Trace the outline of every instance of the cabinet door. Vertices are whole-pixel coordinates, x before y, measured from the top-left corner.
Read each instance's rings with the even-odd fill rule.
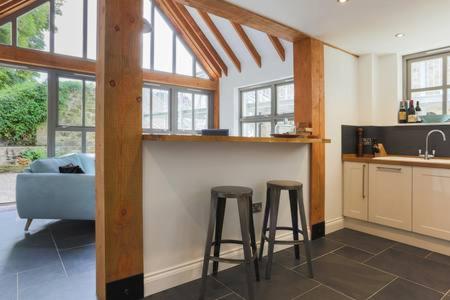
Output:
[[[344,210],[343,212],[344,216],[367,221],[368,219],[368,170],[368,164],[351,162],[344,162],[344,173],[343,177],[344,183],[344,197],[343,202]]]
[[[399,166],[395,165],[388,165],[370,164],[369,169],[369,221],[380,224],[410,231],[412,230],[412,222],[411,218],[412,208],[412,167]]]
[[[444,169],[436,169],[415,167],[413,173],[413,231],[419,233],[443,239],[450,240],[450,170]]]

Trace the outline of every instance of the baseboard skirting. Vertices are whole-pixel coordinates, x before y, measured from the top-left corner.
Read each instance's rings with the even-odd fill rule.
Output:
[[[144,289],[145,297],[159,292],[185,283],[197,279],[201,277],[203,258],[199,258],[182,264],[144,275]],[[327,234],[343,228],[344,226],[344,218],[336,218],[325,223],[325,229]],[[243,256],[242,248],[238,247],[221,253],[221,257],[232,258],[239,258]],[[292,239],[292,233],[285,233],[277,235],[277,239],[284,240],[288,240]],[[224,270],[232,267],[235,265],[227,264],[219,264],[219,270]],[[277,250],[280,251],[291,246],[277,246]],[[267,252],[267,246],[264,251]],[[212,266],[208,269],[212,270]]]

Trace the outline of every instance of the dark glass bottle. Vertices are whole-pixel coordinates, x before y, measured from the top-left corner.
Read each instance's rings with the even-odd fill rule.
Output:
[[[407,111],[408,113],[408,123],[416,123],[417,121],[416,113],[414,107],[414,100],[410,100],[409,107]]]
[[[401,123],[406,123],[407,121],[407,112],[405,106],[405,101],[401,101],[400,104],[400,108],[398,114],[398,122]]]

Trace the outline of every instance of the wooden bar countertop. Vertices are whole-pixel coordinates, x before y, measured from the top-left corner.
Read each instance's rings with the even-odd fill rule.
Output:
[[[342,154],[342,161],[353,162],[368,163],[375,164],[396,165],[411,166],[433,168],[450,169],[450,158],[443,158],[439,157],[426,160],[422,158],[416,156],[394,155],[389,155],[385,157],[375,157],[368,155],[362,157],[358,157],[354,154]]]
[[[143,134],[143,140],[146,141],[176,142],[221,142],[244,143],[290,143],[301,144],[324,143],[328,143],[332,142],[328,139],[312,138],[298,138],[264,137],[252,137],[230,136],[213,136],[191,135],[175,135],[153,134]]]

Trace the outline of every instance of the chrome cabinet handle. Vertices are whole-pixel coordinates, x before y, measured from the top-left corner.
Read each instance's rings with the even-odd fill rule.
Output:
[[[402,169],[402,168],[386,167],[377,167],[378,170],[394,171],[396,171],[400,172]]]
[[[362,196],[364,200],[365,198],[365,172],[366,166],[367,165],[363,164],[363,169],[362,184]]]

